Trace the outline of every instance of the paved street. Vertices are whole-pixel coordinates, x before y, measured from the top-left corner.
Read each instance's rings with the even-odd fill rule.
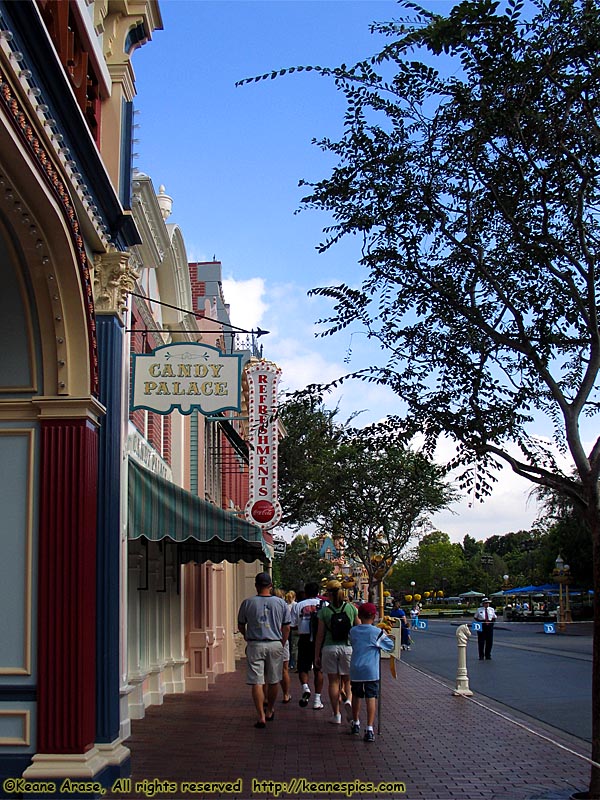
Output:
[[[573,634],[543,634],[543,624],[498,622],[495,629],[492,661],[478,661],[476,633],[471,636],[467,651],[468,676],[471,689],[541,721],[587,741],[591,741],[591,682],[592,648],[591,625],[572,626]],[[444,621],[430,620],[427,630],[413,632],[413,648],[402,655],[407,663],[453,682],[456,676],[457,660],[456,631],[462,620]]]

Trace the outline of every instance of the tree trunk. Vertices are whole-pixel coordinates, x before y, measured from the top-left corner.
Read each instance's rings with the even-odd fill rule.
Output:
[[[592,538],[593,558],[593,587],[594,591],[593,602],[593,648],[592,671],[592,749],[591,758],[596,764],[600,764],[600,510],[597,501],[594,505],[590,504],[589,518]],[[591,770],[589,790],[589,798],[600,800],[600,766],[592,765]]]

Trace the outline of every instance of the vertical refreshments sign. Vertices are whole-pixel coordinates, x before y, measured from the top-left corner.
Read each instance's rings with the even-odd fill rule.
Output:
[[[280,367],[271,362],[263,360],[250,362],[244,369],[248,385],[249,439],[249,500],[245,509],[245,516],[248,521],[259,526],[264,530],[272,529],[280,522],[282,510],[277,497],[278,489],[277,457],[278,441],[278,426],[276,417],[277,405],[277,389],[281,373]]]

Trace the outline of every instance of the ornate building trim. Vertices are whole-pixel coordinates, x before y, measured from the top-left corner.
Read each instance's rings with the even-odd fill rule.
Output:
[[[95,305],[97,313],[113,313],[121,315],[127,300],[127,294],[135,289],[137,279],[139,275],[133,268],[130,262],[130,253],[114,251],[109,253],[99,255],[95,257],[93,276]]]
[[[0,69],[0,101],[8,113],[8,118],[25,145],[40,174],[58,201],[67,225],[77,260],[83,292],[83,299],[86,310],[89,350],[91,384],[90,389],[93,394],[97,396],[99,384],[97,344],[92,285],[91,281],[89,263],[75,208],[67,188],[54,164],[53,159],[36,134],[33,123],[28,117],[7,79],[4,71]]]

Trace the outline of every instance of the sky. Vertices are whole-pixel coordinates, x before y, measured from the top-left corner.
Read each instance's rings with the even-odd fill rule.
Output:
[[[348,239],[323,255],[316,252],[328,221],[321,212],[298,210],[303,193],[298,181],[324,179],[334,162],[312,142],[322,138],[341,135],[345,104],[332,83],[314,73],[303,72],[237,87],[235,82],[292,66],[349,64],[378,51],[385,40],[369,31],[371,22],[389,20],[406,14],[395,2],[378,0],[159,0],[164,29],[133,56],[136,81],[134,166],[152,179],[156,192],[162,184],[174,203],[170,222],[181,228],[189,261],[222,261],[225,299],[230,304],[232,323],[243,328],[269,330],[261,340],[265,356],[283,368],[282,389],[289,390],[333,380],[378,358],[377,346],[358,330],[316,338],[317,320],[329,314],[324,300],[307,296],[311,288],[358,280],[359,242]],[[538,509],[529,496],[533,485],[504,468],[492,497],[483,504],[465,498],[431,520],[434,528],[447,532],[453,541],[462,541],[466,533],[478,539],[532,527]],[[324,399],[328,408],[339,404],[341,421],[360,410],[356,423],[367,424],[399,411],[399,400],[390,390],[362,383],[345,383],[342,389]],[[451,0],[429,0],[426,7],[442,12],[451,9]]]

